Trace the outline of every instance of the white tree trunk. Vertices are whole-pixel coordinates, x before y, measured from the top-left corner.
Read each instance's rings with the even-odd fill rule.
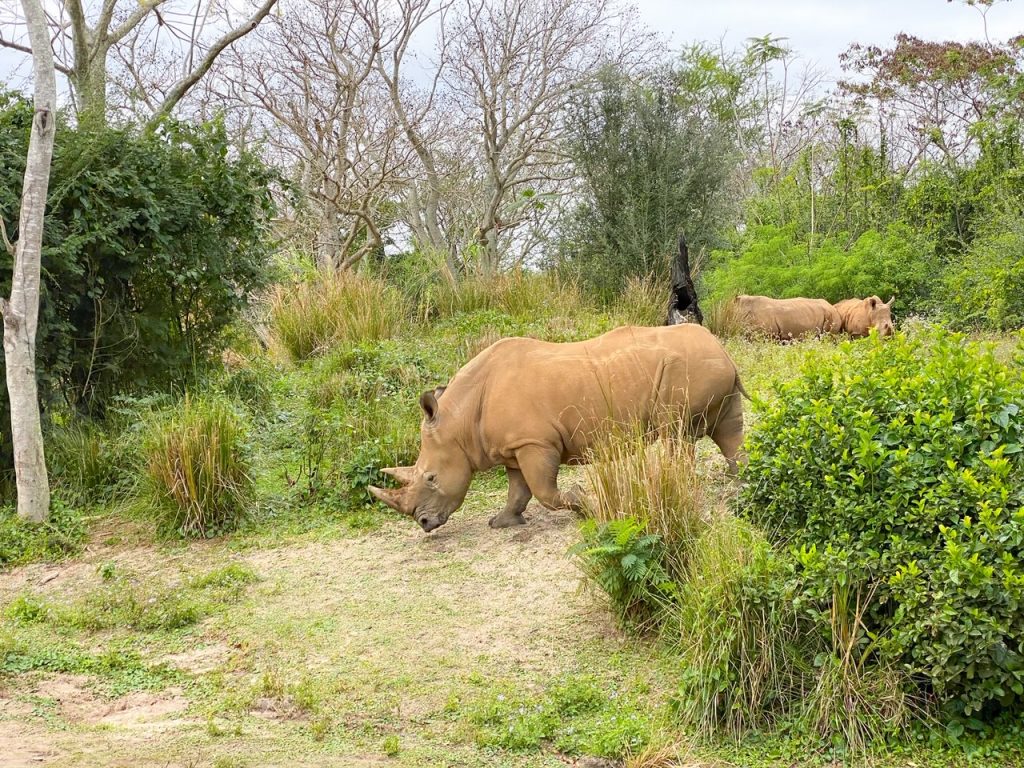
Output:
[[[45,521],[49,513],[50,496],[42,437],[35,365],[35,346],[38,317],[43,225],[56,123],[56,95],[55,72],[46,19],[40,0],[22,0],[33,51],[34,97],[34,115],[31,130],[21,202],[18,240],[14,256],[14,266],[10,299],[0,304],[3,317],[6,376],[9,395],[17,488],[17,507],[19,516],[35,522]]]

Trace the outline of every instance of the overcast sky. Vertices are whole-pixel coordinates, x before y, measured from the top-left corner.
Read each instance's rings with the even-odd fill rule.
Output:
[[[747,38],[769,34],[788,38],[788,45],[835,77],[839,74],[838,56],[852,42],[886,45],[901,31],[927,40],[957,40],[984,39],[985,28],[979,12],[957,0],[951,3],[944,0],[635,0],[643,21],[654,29],[671,34],[673,48],[693,40],[716,41],[723,37],[728,49],[742,47]],[[988,11],[988,36],[993,42],[1024,34],[1024,0],[999,3]]]
[[[787,38],[787,44],[804,58],[813,61],[834,80],[841,74],[837,57],[853,41],[887,46],[900,30],[928,40],[964,40],[984,38],[985,29],[980,14],[959,0],[950,3],[945,0],[634,0],[643,21],[653,29],[670,36],[670,46],[677,49],[695,39],[716,42],[723,38],[727,49],[742,48],[747,38],[769,34]],[[997,3],[988,13],[988,32],[990,39],[1003,41],[1024,32],[1024,0]],[[28,69],[25,57],[0,49],[0,80],[10,79],[10,85],[20,85]]]

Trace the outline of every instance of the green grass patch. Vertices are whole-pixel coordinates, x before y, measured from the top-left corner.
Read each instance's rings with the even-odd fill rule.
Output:
[[[241,598],[247,586],[258,579],[254,571],[244,565],[232,564],[197,577],[183,585],[169,585],[150,580],[141,580],[119,572],[109,563],[100,567],[105,583],[69,604],[58,604],[33,594],[20,594],[5,608],[5,615],[12,620],[23,624],[42,623],[90,632],[115,629],[122,629],[140,632],[170,631],[190,626]]]
[[[474,739],[479,746],[518,752],[551,749],[567,755],[584,755],[614,759],[638,752],[651,742],[657,731],[656,716],[644,702],[613,684],[591,676],[580,675],[566,677],[553,683],[540,694],[497,687],[478,699],[456,708],[475,729]]]
[[[0,568],[42,560],[62,560],[78,552],[86,536],[86,526],[84,518],[78,510],[65,506],[59,499],[53,498],[49,519],[42,523],[32,523],[18,517],[14,507],[7,506],[0,508]]]
[[[134,650],[116,645],[99,654],[87,652],[71,641],[62,640],[58,643],[30,641],[8,633],[0,633],[0,679],[35,672],[91,675],[97,678],[97,687],[107,696],[118,696],[136,690],[159,690],[172,685],[185,683],[189,679],[186,674],[161,664],[154,665],[146,664]]]

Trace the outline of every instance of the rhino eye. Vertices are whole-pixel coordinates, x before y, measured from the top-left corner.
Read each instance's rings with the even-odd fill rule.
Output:
[[[436,477],[437,477],[436,473],[429,472],[424,475],[425,481],[430,484],[434,484],[436,481]]]

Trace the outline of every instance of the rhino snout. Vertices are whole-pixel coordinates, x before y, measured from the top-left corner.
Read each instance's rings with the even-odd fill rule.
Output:
[[[417,521],[425,532],[429,532],[441,526],[442,522],[435,519],[432,520],[428,515],[424,514],[417,517]]]

